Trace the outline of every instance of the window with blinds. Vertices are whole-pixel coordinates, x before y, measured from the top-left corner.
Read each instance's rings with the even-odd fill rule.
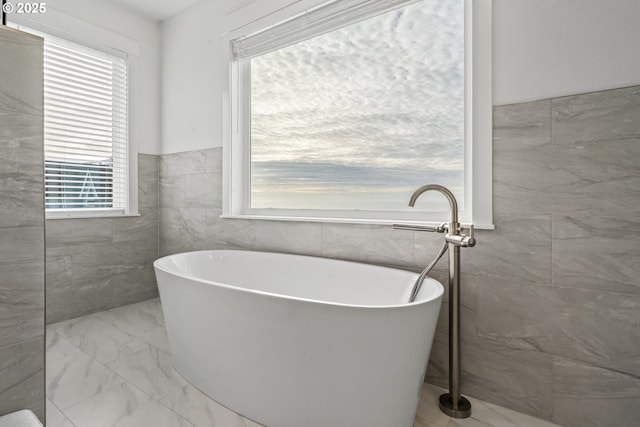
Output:
[[[372,17],[416,3],[421,0],[332,0],[278,23],[251,34],[240,36],[230,41],[234,60],[248,59],[262,55],[357,23]]]
[[[126,211],[128,199],[127,172],[128,168],[127,125],[127,63],[126,59],[45,34],[39,33],[45,39],[44,48],[44,128],[45,150],[45,203],[48,212],[77,210]]]

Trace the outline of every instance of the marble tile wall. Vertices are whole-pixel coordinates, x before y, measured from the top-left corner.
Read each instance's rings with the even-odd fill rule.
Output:
[[[0,415],[23,409],[31,409],[43,420],[44,410],[44,233],[43,156],[43,137],[42,44],[42,39],[0,26],[0,58],[12,58],[0,62],[0,162]]]
[[[462,250],[463,358],[463,391],[470,395],[567,426],[632,426],[640,416],[640,208],[640,86],[525,103],[494,108],[494,231],[478,231],[476,248]],[[442,236],[376,226],[221,219],[221,152],[220,148],[160,156],[160,251],[162,255],[197,249],[242,248],[325,256],[413,269],[421,268],[435,255]],[[426,380],[439,385],[447,386],[447,308],[444,304]],[[446,282],[446,260],[433,271],[434,277]]]
[[[46,221],[46,264],[47,293],[46,316],[48,324],[152,298],[158,295],[152,263],[158,256],[158,187],[159,157],[154,155],[138,154],[139,178],[138,184],[140,216],[119,218],[55,219]]]

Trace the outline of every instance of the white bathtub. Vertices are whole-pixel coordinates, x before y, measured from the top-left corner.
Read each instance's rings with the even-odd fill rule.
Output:
[[[161,258],[154,263],[175,367],[190,383],[226,407],[269,427],[412,427],[420,391],[431,347],[443,293],[443,285],[432,279],[426,279],[415,303],[406,303],[417,274],[401,270],[320,258],[260,252],[216,250],[184,253]]]

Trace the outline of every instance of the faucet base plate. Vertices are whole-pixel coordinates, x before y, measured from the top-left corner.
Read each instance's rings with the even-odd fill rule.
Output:
[[[471,403],[465,398],[461,396],[458,401],[457,405],[454,406],[453,400],[450,394],[446,393],[439,397],[439,407],[442,412],[450,417],[459,419],[471,417]]]

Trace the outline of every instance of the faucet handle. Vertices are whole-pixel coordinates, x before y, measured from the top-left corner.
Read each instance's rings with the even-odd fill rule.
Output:
[[[460,225],[457,229],[457,234],[449,234],[448,232],[445,238],[448,242],[453,243],[458,246],[465,247],[474,247],[476,243],[474,236],[474,227],[472,223],[468,225]],[[469,229],[469,235],[461,234],[465,229],[465,227]]]
[[[464,246],[468,247],[472,247],[475,246],[476,242],[474,235],[474,225],[469,223],[466,227],[469,231],[469,235],[462,235],[466,238],[463,239],[465,243]],[[465,231],[465,226],[460,226],[460,232]]]
[[[436,226],[426,225],[400,224],[392,224],[392,228],[396,229],[405,230],[417,231],[430,232],[444,233],[448,231],[448,223],[442,223]]]

